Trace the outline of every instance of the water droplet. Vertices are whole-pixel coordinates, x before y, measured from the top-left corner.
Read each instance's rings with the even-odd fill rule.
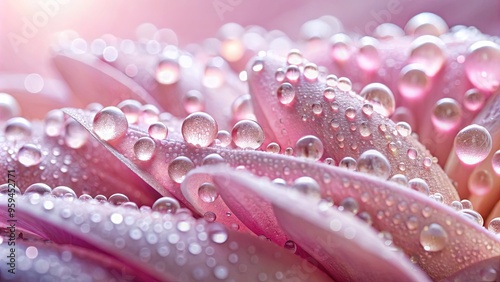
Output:
[[[149,104],[147,104],[140,107],[139,116],[138,120],[140,124],[150,125],[151,124],[158,121],[160,112],[158,108],[156,106]]]
[[[317,181],[310,177],[305,176],[297,178],[293,183],[292,186],[295,190],[305,194],[319,198],[321,192],[320,187]]]
[[[492,146],[492,139],[489,132],[483,127],[479,125],[473,124],[464,128],[459,132],[455,138],[455,151],[459,159],[464,163],[469,165],[473,165],[478,163],[484,160],[489,154],[491,150]]]
[[[359,209],[359,205],[357,201],[354,198],[350,197],[346,197],[348,198],[344,198],[339,204],[339,205],[338,209],[341,211],[349,212],[354,214],[355,215],[358,213]]]
[[[225,163],[224,157],[223,159],[219,154],[215,153],[212,154],[210,154],[203,158],[202,163],[202,165],[206,165],[219,164]]]
[[[301,73],[299,68],[295,65],[291,65],[287,67],[286,72],[286,78],[291,82],[296,82],[299,78]]]
[[[202,183],[198,189],[198,195],[201,200],[206,203],[210,203],[214,202],[218,195],[216,187],[211,183]]]
[[[482,92],[478,90],[473,88],[465,92],[465,94],[463,102],[464,107],[468,110],[473,112],[478,110],[482,108],[486,100],[486,95]]]
[[[66,122],[64,139],[66,145],[71,148],[76,149],[80,148],[86,144],[89,136],[88,131],[79,123],[75,120],[74,119],[70,119]]]
[[[224,130],[219,130],[216,137],[216,141],[215,139],[217,145],[222,147],[226,147],[230,145],[232,141],[231,136],[231,135],[228,131]]]
[[[426,195],[429,195],[430,191],[429,187],[426,181],[420,178],[414,178],[408,181],[408,186],[412,189],[416,191],[420,192]]]
[[[337,82],[337,88],[342,91],[349,92],[347,91],[351,91],[352,87],[352,83],[349,78],[344,77],[340,77]]]
[[[278,68],[280,69],[277,69],[275,73],[275,77],[276,81],[281,83],[282,82],[284,81],[285,77],[285,73],[283,69],[282,68]]]
[[[356,115],[356,109],[355,109],[352,107],[348,107],[345,111],[345,115],[347,119],[352,121],[353,120],[355,119]]]
[[[185,109],[187,113],[191,113],[203,111],[205,107],[204,98],[201,92],[197,90],[189,90],[183,98],[183,102],[184,108]]]
[[[45,118],[44,127],[45,134],[48,136],[53,137],[59,136],[62,132],[64,127],[64,113],[60,110],[50,110],[52,111],[48,112]]]
[[[4,122],[5,121],[9,119],[19,115],[20,111],[19,109],[19,105],[14,97],[6,93],[0,93],[0,121]]]
[[[500,233],[500,217],[496,217],[491,220],[488,225],[488,230],[492,232],[494,234],[499,235]]]
[[[135,100],[124,100],[117,105],[117,109],[118,108],[124,113],[129,124],[134,124],[138,122],[140,109],[142,105],[141,103]]]
[[[374,106],[374,110],[382,115],[387,117],[391,115],[395,110],[395,101],[394,96],[392,92],[388,87],[383,84],[379,83],[371,83],[364,87],[361,91],[359,95],[365,99]]]
[[[357,166],[357,164],[356,160],[351,157],[345,157],[339,162],[338,166],[341,168],[345,168],[352,171],[356,170]]]
[[[293,86],[289,83],[284,83],[279,86],[279,87],[277,91],[277,97],[281,104],[286,105],[287,105],[293,102],[295,98],[295,90]]]
[[[500,64],[500,46],[492,41],[479,41],[473,44],[472,44],[468,51],[464,64],[467,76],[473,85],[477,88],[484,91],[491,92],[495,91],[498,87],[500,83],[500,71],[498,67]]]
[[[419,64],[423,66],[427,74],[431,77],[435,76],[443,66],[446,60],[444,53],[445,46],[441,39],[435,36],[428,35],[424,35],[415,39],[410,45],[410,55],[409,62]]]
[[[492,167],[494,171],[497,175],[500,175],[500,150],[498,150],[493,154],[491,162],[492,163]]]
[[[111,141],[116,140],[124,136],[128,129],[128,123],[125,115],[120,109],[111,106],[103,109],[96,114],[93,121],[93,130],[99,137],[105,141]]]
[[[391,172],[391,167],[389,162],[387,158],[383,154],[376,150],[367,150],[360,155],[357,161],[357,167],[358,171],[366,173],[374,176],[379,177],[385,180],[390,176]]]
[[[218,131],[218,127],[216,122],[211,116],[206,113],[202,112],[197,112],[189,115],[184,119],[181,130],[184,140],[188,143],[192,145],[203,147],[207,147],[214,141],[217,136]]]
[[[281,149],[280,145],[279,144],[275,142],[272,142],[268,144],[266,148],[266,151],[272,153],[279,154]]]
[[[362,138],[365,139],[369,138],[371,135],[372,134],[370,128],[369,124],[366,122],[362,122],[359,126],[359,132]]]
[[[231,133],[232,139],[236,146],[240,148],[247,149],[245,148],[257,149],[261,146],[265,139],[264,132],[261,126],[256,122],[252,120],[241,120],[235,124],[233,128]]]
[[[480,271],[481,281],[485,281],[483,282],[489,281],[491,282],[498,281],[497,270],[492,266],[488,266],[490,267],[486,267]]]
[[[429,87],[430,81],[422,66],[418,64],[410,64],[405,66],[401,71],[399,83],[399,90],[401,94],[408,99],[413,99],[422,97],[427,91]]]
[[[42,195],[47,194],[51,194],[52,190],[51,187],[43,183],[36,183],[31,185],[25,190],[24,194],[26,195],[32,193],[36,193]]]
[[[231,108],[232,108],[232,112],[234,120],[238,120],[237,121],[245,119],[256,120],[254,113],[252,104],[251,97],[249,94],[245,94],[240,96],[236,99],[234,101]]]
[[[291,50],[290,50],[287,56],[287,63],[290,65],[301,65],[303,61],[303,57],[299,49],[293,49]]]
[[[215,213],[210,211],[208,211],[204,213],[203,218],[208,222],[215,222],[215,221],[217,217]]]
[[[327,99],[331,101],[332,100],[335,98],[335,91],[332,87],[329,87],[325,88],[323,92],[323,96]]]
[[[306,135],[308,136],[304,136],[297,141],[295,145],[295,153],[297,157],[307,158],[314,160],[318,160],[322,157],[324,150],[323,144],[319,138],[315,136],[311,135]]]
[[[459,201],[455,201],[457,200],[453,201],[452,200],[451,206],[454,210],[459,211],[463,209],[462,203]]]
[[[165,124],[164,124],[161,122],[156,122],[154,123],[153,123],[149,126],[148,131],[149,136],[154,139],[161,140],[165,139],[168,135],[168,129]]]
[[[260,58],[256,58],[258,59],[255,59],[252,65],[252,71],[255,72],[259,72],[263,70],[264,68],[264,63],[262,59]]]
[[[167,213],[175,214],[178,209],[180,208],[180,204],[179,203],[176,199],[169,197],[163,197],[158,199],[157,199],[152,206],[152,210],[155,211]]]
[[[19,162],[20,163],[26,167],[30,167],[36,165],[37,165],[41,162],[42,158],[42,154],[40,149],[34,145],[32,144],[24,144],[19,150],[17,154],[17,158]]]
[[[143,161],[147,161],[151,159],[153,157],[156,145],[154,140],[148,137],[142,137],[136,141],[134,145],[134,153],[138,160]]]
[[[66,197],[76,198],[76,194],[73,189],[70,188],[66,186],[58,186],[51,190],[51,195],[55,197],[61,197],[68,198]]]
[[[285,242],[284,247],[284,248],[292,253],[295,253],[297,250],[297,246],[294,241],[289,240]]]
[[[125,195],[121,193],[114,193],[116,194],[112,194],[108,199],[108,202],[114,205],[120,205],[126,202],[128,202],[130,201],[128,197]]]
[[[406,34],[418,36],[419,35],[429,35],[440,36],[448,31],[448,27],[445,21],[440,17],[435,14],[426,12],[425,13],[421,13],[411,18],[406,25],[404,29]]]
[[[462,206],[462,209],[468,209],[473,210],[473,206],[471,201],[466,199],[462,200],[460,202]]]
[[[220,57],[214,57],[209,61],[207,62],[204,73],[203,80],[203,85],[208,88],[218,88],[222,86],[224,84],[225,80],[225,76],[223,71],[222,68],[224,65],[224,60]]]
[[[481,215],[477,212],[471,209],[465,209],[465,208],[461,210],[460,209],[459,214],[472,221],[480,225],[481,226],[483,226],[484,222],[484,221]]]
[[[304,68],[304,76],[307,80],[311,81],[315,81],[318,77],[319,73],[318,68],[315,63],[308,63]]]
[[[425,251],[432,252],[436,252],[440,251],[444,249],[448,243],[448,235],[445,229],[440,225],[436,223],[432,223],[426,226],[421,230],[420,235],[420,243]]]
[[[358,53],[356,57],[357,63],[360,68],[368,72],[372,72],[378,69],[380,65],[380,61],[379,54],[377,47],[379,43],[377,39],[372,37],[366,36],[360,39],[360,45]]]
[[[27,120],[23,118],[19,117],[15,117],[10,119],[6,122],[5,129],[5,135],[7,139],[7,140],[14,141],[19,141],[30,137],[32,133],[32,128],[31,123]]]
[[[474,195],[479,195],[479,196],[487,194],[491,189],[493,186],[493,179],[491,174],[486,170],[475,170],[469,178],[468,181],[468,187],[470,192]]]
[[[228,234],[225,227],[222,225],[214,223],[209,226],[207,226],[209,237],[213,242],[218,244],[222,244],[226,242],[228,238]]]
[[[433,113],[431,119],[435,127],[440,130],[447,131],[453,129],[460,124],[462,113],[460,106],[454,99],[450,98],[443,98],[436,102],[434,106]]]
[[[176,158],[169,164],[168,169],[168,173],[170,177],[174,182],[178,183],[182,183],[187,173],[195,167],[193,162],[188,158],[183,156],[180,156]]]
[[[348,35],[340,33],[336,33],[338,34],[333,35],[330,40],[331,47],[330,51],[330,55],[333,61],[340,63],[346,62],[351,57],[352,51],[351,43],[351,39]]]
[[[404,122],[398,122],[396,125],[396,129],[399,134],[403,137],[407,137],[407,136],[411,135],[412,131],[412,129],[410,125],[408,123]]]
[[[404,186],[408,186],[408,180],[406,176],[402,174],[394,174],[389,180]]]
[[[313,113],[316,115],[320,115],[323,111],[323,107],[321,103],[313,103],[312,108]]]
[[[158,64],[156,70],[156,81],[161,84],[168,85],[174,84],[175,83],[179,80],[180,76],[180,67],[178,61],[175,59],[169,58],[168,58],[161,60]]]

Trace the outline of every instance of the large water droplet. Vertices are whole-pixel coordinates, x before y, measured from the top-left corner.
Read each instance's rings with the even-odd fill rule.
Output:
[[[473,165],[478,163],[482,161],[487,157],[491,150],[492,146],[492,139],[490,133],[482,126],[473,124],[466,127],[459,132],[455,138],[455,151],[459,159],[464,163],[469,165]]]
[[[129,124],[134,124],[138,122],[140,110],[142,106],[143,105],[139,102],[135,100],[125,100],[121,102],[116,106],[125,114],[125,115]]]
[[[80,148],[87,143],[87,142],[89,135],[87,130],[79,123],[73,119],[71,119],[66,122],[64,139],[67,146],[71,148],[76,149]]]
[[[180,206],[177,200],[173,198],[169,197],[162,197],[155,201],[153,205],[152,206],[152,210],[161,212],[170,213],[174,214],[180,207]]]
[[[43,183],[36,183],[31,185],[25,190],[24,194],[36,193],[42,195],[47,194],[51,194],[52,190],[49,186]]]
[[[486,170],[475,170],[469,178],[468,183],[469,191],[474,195],[484,195],[488,193],[491,189],[493,186],[493,179],[491,174]]]
[[[168,85],[175,83],[179,80],[180,76],[180,67],[178,61],[175,59],[168,58],[161,60],[158,64],[156,71],[156,78],[157,82],[161,84]]]
[[[181,130],[184,140],[188,143],[196,146],[205,147],[209,146],[215,139],[217,135],[218,129],[217,123],[211,116],[206,113],[202,112],[197,112],[191,114],[184,119]]]
[[[392,92],[386,85],[379,83],[370,83],[364,87],[361,91],[359,95],[365,99],[369,102],[374,106],[374,110],[386,117],[390,116],[395,110],[395,101],[394,96]]]
[[[494,42],[488,41],[480,41],[475,43],[469,48],[467,56],[464,63],[467,76],[473,85],[480,90],[491,92],[497,89],[500,83],[500,70],[497,65],[500,65],[500,46]]]
[[[436,102],[434,106],[433,113],[431,118],[434,125],[437,129],[445,131],[451,130],[455,128],[461,121],[462,113],[460,106],[454,99],[450,98],[443,98]]]
[[[187,173],[195,167],[193,162],[188,158],[183,156],[180,156],[176,158],[169,164],[168,169],[168,173],[170,177],[174,182],[178,183],[182,183]]]
[[[408,181],[408,186],[413,190],[417,191],[426,195],[429,195],[430,191],[429,187],[426,181],[420,178],[414,178]]]
[[[156,145],[154,140],[148,137],[142,137],[136,141],[133,148],[135,156],[136,156],[138,160],[144,161],[148,161],[149,160],[153,157]]]
[[[431,77],[435,76],[438,71],[442,68],[445,62],[446,58],[443,49],[445,48],[444,44],[441,39],[435,36],[428,35],[424,35],[417,38],[411,43],[410,48],[410,55],[409,62],[419,64],[423,66],[425,70],[427,75]]]
[[[500,150],[497,150],[492,157],[491,163],[492,161],[492,167],[494,171],[497,175],[500,175]]]
[[[379,68],[380,64],[380,60],[378,51],[377,47],[379,43],[377,39],[372,37],[366,36],[360,39],[360,45],[357,57],[356,58],[358,65],[361,69],[368,72],[372,72]]]
[[[500,233],[500,217],[496,217],[491,220],[488,225],[488,230],[492,232],[495,234],[499,235]]]
[[[464,107],[470,111],[476,111],[482,108],[486,100],[486,95],[482,92],[477,89],[473,88],[465,92],[465,94],[463,102]]]
[[[379,177],[385,180],[389,177],[391,173],[391,169],[390,164],[387,158],[383,154],[376,150],[367,150],[360,155],[357,161],[357,167],[358,171],[366,173],[374,176]]]
[[[39,148],[32,144],[24,144],[19,150],[17,156],[18,161],[23,165],[26,167],[30,167],[36,165],[37,165],[41,162],[42,156],[41,150]]]
[[[443,250],[446,246],[448,242],[448,235],[445,229],[440,225],[436,223],[432,223],[426,226],[421,230],[420,235],[420,243],[424,249],[429,252],[437,252]]]
[[[168,134],[168,129],[165,124],[164,124],[161,122],[155,122],[150,125],[148,129],[148,133],[151,138],[159,140],[162,140],[166,138]]]
[[[290,104],[295,98],[295,90],[293,86],[289,83],[284,83],[279,86],[279,87],[277,91],[277,97],[281,104],[286,105]]]
[[[448,31],[448,26],[444,20],[440,17],[435,14],[426,12],[425,13],[421,13],[411,18],[406,25],[404,29],[407,35],[429,35],[440,36]]]
[[[302,64],[303,60],[303,57],[301,53],[298,49],[291,49],[287,56],[287,63],[290,65],[298,65]]]
[[[203,183],[198,189],[198,195],[201,200],[206,203],[210,203],[214,202],[218,195],[216,187],[211,183]]]
[[[294,182],[293,181],[292,187],[298,191],[305,194],[316,197],[320,198],[320,191],[321,193],[320,187],[317,181],[310,177],[305,176],[297,178]]]
[[[399,85],[399,90],[401,94],[405,97],[409,99],[413,99],[422,97],[427,91],[430,83],[430,79],[425,72],[423,67],[419,64],[410,64],[406,66],[401,70]]]
[[[60,110],[50,110],[52,111],[48,112],[45,118],[44,125],[44,129],[46,135],[52,137],[58,136],[62,133],[64,126],[64,113]]]
[[[19,117],[15,117],[8,120],[5,127],[5,135],[7,139],[8,140],[13,141],[17,141],[25,139],[30,137],[32,132],[32,128],[31,123],[27,120],[23,118]]]
[[[330,51],[330,55],[333,61],[340,63],[346,62],[351,57],[352,51],[351,42],[351,38],[347,35],[342,33],[338,33],[338,34],[333,35],[330,40],[331,47]]]
[[[0,93],[0,121],[5,121],[13,117],[18,116],[20,112],[19,107],[19,105],[16,100],[10,95],[6,93]]]
[[[232,130],[232,139],[236,146],[244,149],[246,148],[257,149],[261,146],[265,139],[264,132],[260,125],[256,122],[251,120],[241,120],[235,124]]]
[[[128,123],[125,114],[121,110],[116,107],[111,106],[103,109],[96,114],[93,121],[93,130],[99,137],[105,141],[111,141],[116,140],[123,136],[127,132],[128,128]]]
[[[297,157],[301,157],[310,159],[314,160],[318,160],[322,157],[324,150],[323,144],[319,138],[315,136],[311,135],[306,135],[308,136],[304,136],[297,141],[295,145],[295,154]]]

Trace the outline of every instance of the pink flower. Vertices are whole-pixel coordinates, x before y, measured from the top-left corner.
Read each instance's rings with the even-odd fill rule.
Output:
[[[40,86],[37,75],[24,79],[26,91],[0,95],[0,118],[4,128],[0,165],[4,171],[0,210],[4,233],[0,240],[1,277],[5,280],[148,281],[406,281],[495,281],[500,279],[500,193],[498,189],[500,166],[497,119],[500,49],[495,38],[468,27],[450,27],[435,14],[423,13],[412,18],[404,28],[385,23],[373,30],[373,36],[361,36],[344,31],[338,19],[329,16],[306,22],[301,29],[302,40],[292,40],[282,32],[227,23],[220,29],[218,37],[181,48],[171,44],[172,31],[158,31],[154,40],[142,38],[136,41],[108,36],[88,42],[69,32],[60,35],[52,60],[70,90],[55,82],[52,90]],[[28,118],[47,112],[44,121],[29,121],[19,116],[19,109],[33,109]],[[216,2],[219,15],[237,7],[238,1]]]

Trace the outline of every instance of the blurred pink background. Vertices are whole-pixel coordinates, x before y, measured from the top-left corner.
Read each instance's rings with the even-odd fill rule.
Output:
[[[500,35],[500,1],[487,0],[456,4],[456,0],[432,1],[422,1],[400,0],[368,1],[358,0],[352,1],[318,0],[314,1],[294,0],[162,0],[132,0],[128,1],[110,0],[6,0],[0,2],[0,12],[2,20],[0,27],[0,73],[39,73],[46,77],[53,77],[57,74],[51,69],[49,49],[52,36],[55,32],[67,29],[74,29],[85,39],[91,40],[109,32],[118,37],[135,39],[135,30],[138,25],[145,22],[153,23],[157,28],[170,28],[176,32],[181,46],[202,40],[215,35],[219,27],[225,23],[236,22],[242,25],[260,25],[268,29],[279,29],[284,31],[292,38],[298,38],[298,30],[305,21],[327,14],[333,15],[342,21],[346,30],[362,31],[373,26],[373,22],[390,21],[402,27],[413,16],[424,11],[437,13],[451,26],[458,24],[475,26],[485,33]],[[22,35],[27,29],[30,38]]]

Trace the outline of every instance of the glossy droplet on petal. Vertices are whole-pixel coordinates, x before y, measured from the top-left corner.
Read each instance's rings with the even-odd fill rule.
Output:
[[[223,71],[222,68],[224,64],[224,60],[220,57],[214,57],[208,62],[205,68],[203,79],[203,85],[208,88],[218,88],[222,86],[224,84],[225,80],[225,76]]]
[[[184,140],[188,143],[192,145],[203,147],[207,147],[214,141],[217,136],[218,126],[216,122],[209,114],[202,112],[198,112],[188,115],[183,121],[181,130]]]
[[[464,63],[467,76],[472,84],[478,89],[491,92],[497,89],[500,83],[500,70],[497,65],[500,65],[500,46],[492,41],[480,41],[475,43],[469,48],[467,56]]]
[[[350,157],[343,157],[345,158],[341,159],[338,165],[341,168],[345,168],[353,171],[357,169],[357,162],[354,158]]]
[[[23,118],[19,117],[15,117],[8,120],[6,124],[4,132],[7,139],[8,140],[13,141],[17,141],[25,139],[30,137],[32,133],[32,128],[31,123],[27,120]]]
[[[63,197],[67,198],[68,197],[72,198],[76,198],[76,194],[72,188],[65,186],[58,186],[53,189],[52,190],[51,195],[55,197]]]
[[[308,63],[304,68],[304,76],[307,80],[311,81],[315,81],[318,77],[319,75],[319,71],[317,65],[313,63]]]
[[[252,101],[251,102],[251,97],[249,94],[245,94],[240,96],[236,99],[234,101],[231,108],[232,108],[233,119],[238,121],[240,120],[247,119],[256,120],[253,110]]]
[[[264,67],[264,63],[262,59],[260,58],[258,58],[253,62],[252,67],[252,71],[257,72],[258,72],[262,71]]]
[[[128,123],[133,124],[137,123],[139,118],[140,108],[141,110],[142,105],[141,103],[135,100],[125,100],[121,102],[116,106],[125,114],[125,115],[127,119]]]
[[[410,48],[410,55],[409,62],[419,64],[423,66],[427,74],[431,77],[435,76],[439,72],[443,66],[446,60],[444,53],[445,46],[441,39],[435,36],[428,35],[424,35],[417,38],[411,43]]]
[[[426,12],[417,15],[411,18],[406,25],[404,29],[407,35],[429,35],[440,36],[448,31],[448,26],[444,20],[440,17],[435,14]]]
[[[488,193],[491,189],[493,186],[493,178],[489,171],[485,170],[475,170],[471,175],[468,180],[468,187],[470,192],[474,195],[484,195]]]
[[[42,195],[47,194],[51,194],[52,190],[51,187],[46,184],[42,183],[36,183],[31,185],[25,190],[24,194],[26,195],[27,194],[34,193]]]
[[[166,58],[168,59],[164,59],[159,62],[156,71],[156,81],[161,84],[168,85],[175,83],[179,80],[180,76],[180,67],[178,62],[176,59]]]
[[[390,176],[391,172],[391,167],[389,162],[387,158],[383,154],[376,150],[367,150],[360,155],[357,161],[357,167],[358,171],[366,173],[374,176],[379,177],[385,180]]]
[[[398,85],[400,93],[405,97],[409,99],[413,99],[422,97],[427,91],[429,87],[430,80],[426,73],[424,68],[419,64],[409,64],[402,69],[400,75],[399,83]]]
[[[380,65],[379,53],[377,48],[379,43],[377,39],[372,37],[366,36],[360,39],[360,45],[358,53],[356,57],[357,63],[360,68],[368,72],[372,72],[378,69]]]
[[[492,148],[492,139],[490,133],[483,127],[479,125],[474,124],[466,127],[459,132],[455,138],[455,150],[456,154],[460,160],[464,163],[469,165],[473,165],[478,163],[484,160],[489,154]]]
[[[202,165],[206,165],[219,164],[225,163],[224,157],[223,159],[219,154],[215,153],[212,154],[210,154],[203,158],[202,163]]]
[[[32,144],[24,144],[19,150],[17,154],[17,158],[19,162],[20,163],[26,167],[30,167],[36,165],[37,165],[41,162],[42,158],[42,154],[40,149],[34,145]]]
[[[295,145],[295,156],[315,160],[320,160],[324,152],[324,148],[323,144],[319,138],[313,135],[304,136],[297,141]]]
[[[473,112],[478,110],[482,108],[486,100],[486,95],[482,92],[477,89],[472,88],[467,91],[466,91],[464,96],[463,103],[464,107],[468,110]]]
[[[338,209],[341,211],[350,212],[356,215],[357,214],[359,210],[359,205],[355,198],[349,197],[345,198],[339,203],[339,205]]]
[[[333,61],[340,63],[346,62],[351,57],[352,51],[351,43],[351,39],[348,35],[341,33],[340,33],[333,35],[330,39],[331,48],[330,51],[330,55]]]
[[[120,205],[122,204],[130,201],[128,197],[125,195],[121,193],[114,193],[116,194],[112,194],[108,199],[108,202],[114,205]]]
[[[157,122],[153,123],[149,126],[148,131],[149,136],[154,139],[161,140],[165,139],[168,135],[168,129],[164,123],[160,122]]]
[[[57,110],[52,110],[48,112],[45,118],[44,123],[44,130],[46,135],[52,137],[58,136],[62,133],[64,126],[64,114],[61,110],[55,109]]]
[[[492,162],[492,167],[494,171],[497,175],[500,175],[500,150],[497,150],[492,157],[491,164]]]
[[[462,112],[460,106],[457,101],[451,98],[443,98],[436,102],[432,114],[431,119],[436,129],[444,131],[452,130],[453,129],[460,124],[462,116]]]
[[[412,129],[410,125],[408,123],[404,122],[398,122],[396,125],[396,129],[399,134],[404,137],[411,135],[412,131]]]
[[[352,83],[349,78],[345,77],[340,77],[337,82],[337,87],[339,90],[347,92],[347,91],[351,91],[352,87]]]
[[[179,203],[176,199],[169,197],[162,197],[155,201],[153,205],[152,206],[152,210],[155,211],[175,214],[176,211],[180,208],[180,204]]]
[[[303,60],[303,57],[301,53],[298,49],[291,49],[287,56],[287,63],[290,65],[298,65],[302,64]]]
[[[478,224],[479,226],[483,226],[484,222],[484,220],[482,216],[477,212],[471,209],[463,209],[459,211],[459,214],[471,221]]]
[[[64,139],[66,145],[71,148],[76,149],[80,148],[86,144],[89,137],[88,131],[79,123],[73,119],[70,119],[66,122]]]
[[[279,87],[277,91],[277,96],[281,104],[286,105],[287,105],[294,101],[295,97],[295,90],[293,86],[289,83],[284,83],[279,86]]]
[[[436,223],[431,224],[426,226],[421,230],[420,235],[420,243],[425,251],[432,252],[438,252],[442,250],[447,246],[448,242],[448,235],[445,229],[440,225]]]
[[[214,202],[218,195],[218,193],[216,187],[211,183],[203,183],[198,189],[198,195],[201,200],[206,203],[210,203]]]
[[[319,185],[317,181],[310,177],[305,176],[297,178],[294,182],[293,181],[292,187],[298,191],[305,194],[316,197],[320,197],[321,190]]]
[[[10,95],[6,93],[0,93],[0,121],[5,121],[9,119],[17,116],[20,114],[20,110],[18,102]]]
[[[111,141],[116,140],[125,135],[128,129],[128,123],[127,119],[125,115],[121,110],[116,107],[111,106],[103,109],[96,114],[93,121],[93,130],[99,137],[105,141]]]
[[[231,133],[232,139],[236,146],[240,148],[247,149],[245,148],[257,149],[261,146],[264,141],[265,137],[264,132],[261,126],[256,122],[252,120],[241,120],[235,124],[233,128]]]
[[[183,98],[183,102],[184,108],[185,109],[187,113],[191,113],[203,111],[205,107],[205,103],[203,95],[200,91],[196,90],[191,90],[187,92]]]
[[[215,142],[217,143],[215,144],[222,147],[226,147],[230,145],[232,141],[231,136],[231,135],[228,131],[224,130],[219,130],[217,134]]]
[[[149,104],[147,104],[140,107],[139,116],[138,122],[141,124],[149,125],[159,120],[159,116],[160,112],[158,108],[156,106]]]
[[[228,233],[225,226],[215,223],[208,226],[207,227],[207,232],[211,241],[218,244],[222,244],[226,242],[228,238]]]
[[[281,148],[279,144],[275,142],[272,142],[268,144],[266,148],[266,152],[278,154],[279,152],[280,154]]]
[[[194,163],[188,158],[183,156],[180,156],[176,158],[169,164],[168,168],[168,172],[169,176],[174,182],[178,183],[182,183],[187,173],[195,167]]]
[[[424,194],[427,195],[429,195],[430,191],[429,187],[426,181],[420,178],[414,178],[408,181],[408,185],[411,189]]]
[[[136,141],[133,148],[135,156],[140,160],[142,161],[146,161],[150,160],[153,156],[155,151],[156,145],[154,140],[148,137],[142,137]]]
[[[488,230],[494,234],[499,235],[500,233],[500,217],[496,217],[491,220],[488,225]]]
[[[390,116],[395,110],[395,100],[394,96],[392,92],[386,85],[379,83],[370,83],[364,87],[361,91],[359,95],[365,99],[369,102],[374,106],[374,110],[386,117]]]
[[[285,75],[288,80],[293,83],[297,81],[300,77],[301,72],[298,66],[294,65],[291,65],[287,67]]]

